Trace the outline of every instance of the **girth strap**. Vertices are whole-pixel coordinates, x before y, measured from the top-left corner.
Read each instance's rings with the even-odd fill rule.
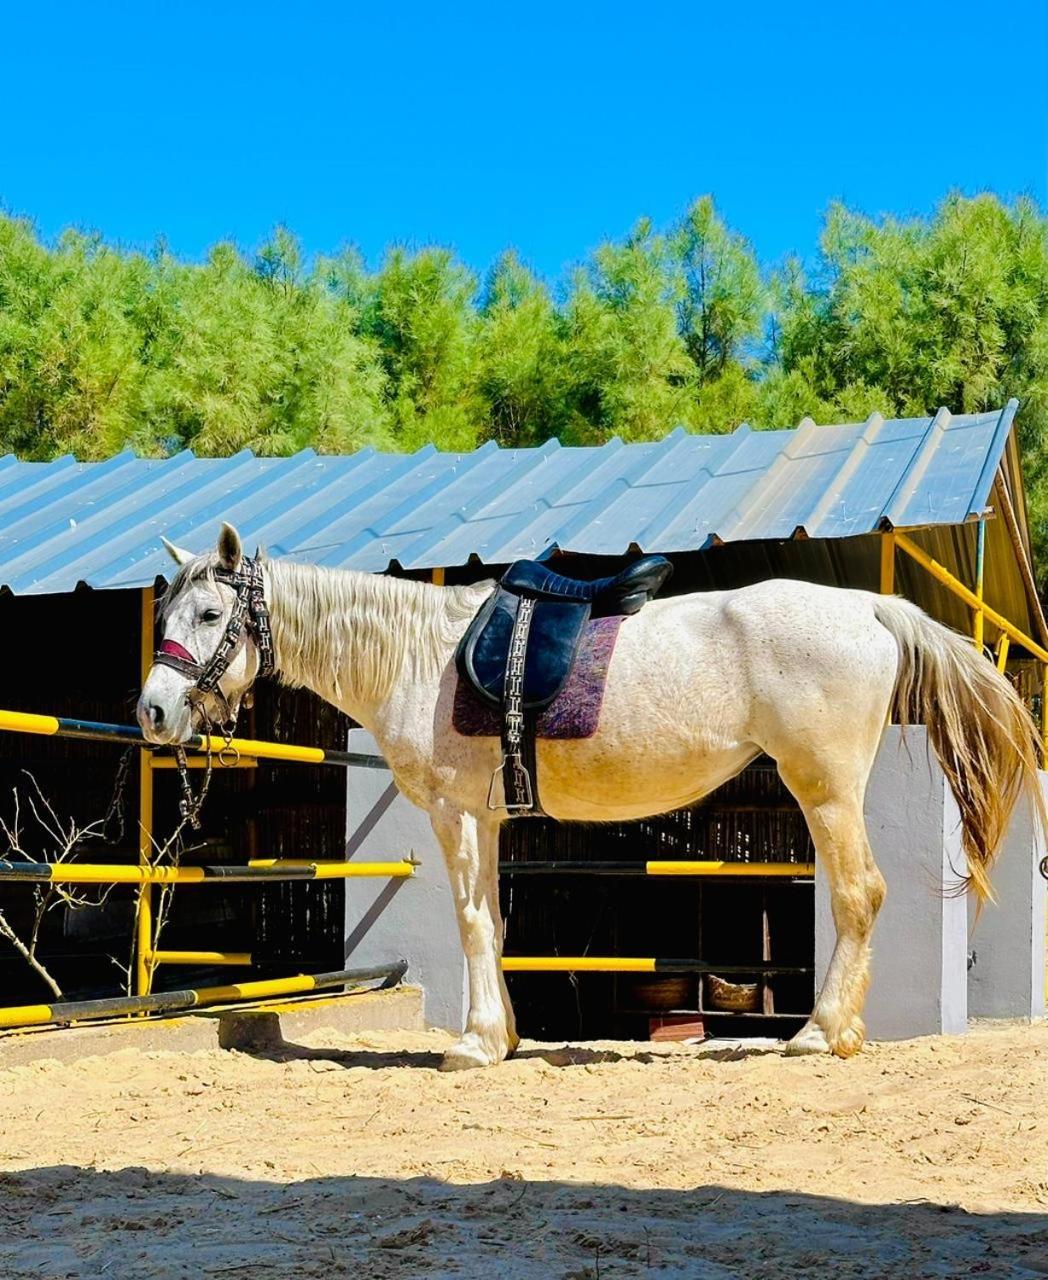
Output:
[[[505,671],[502,706],[503,714],[501,730],[502,758],[491,779],[488,797],[488,809],[505,808],[509,813],[520,812],[541,815],[543,811],[538,797],[535,752],[534,716],[526,711],[524,703],[524,676],[529,637],[536,604],[534,599],[522,597],[518,600]],[[496,779],[502,774],[503,802],[499,805],[496,795]]]

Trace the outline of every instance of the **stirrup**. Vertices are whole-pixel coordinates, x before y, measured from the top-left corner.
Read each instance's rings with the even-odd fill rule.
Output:
[[[523,811],[531,811],[535,808],[530,772],[520,763],[520,771],[525,782],[526,801],[518,803],[511,803],[506,795],[505,776],[504,770],[510,758],[504,754],[492,774],[487,799],[487,806],[490,811],[504,809],[508,812]],[[501,803],[495,800],[496,790],[496,781],[501,778],[503,798]]]

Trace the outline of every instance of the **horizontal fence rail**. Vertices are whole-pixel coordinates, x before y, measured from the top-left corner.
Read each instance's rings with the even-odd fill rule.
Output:
[[[171,1013],[217,1004],[298,994],[379,980],[381,988],[395,987],[408,969],[405,961],[399,960],[387,965],[307,975],[153,994],[13,1007],[0,1009],[0,1028],[38,1026],[149,1013]]]
[[[232,952],[197,950],[178,950],[158,949],[147,951],[145,958],[152,967],[160,964],[171,965],[194,966],[221,966],[250,967],[253,963],[252,952]]]
[[[406,878],[413,875],[417,864],[409,861],[381,862],[303,861],[274,859],[270,860],[253,860],[244,865],[161,866],[60,863],[23,863],[0,860],[0,883],[15,882],[65,884],[184,884],[188,885],[228,883],[345,879],[363,877]]]
[[[389,769],[386,761],[379,755],[236,738],[227,741],[219,736],[195,735],[182,744],[189,750],[212,753],[214,767],[221,767],[220,753],[227,749],[241,757],[275,761],[379,769]],[[108,742],[125,746],[138,746],[153,751],[165,749],[147,741],[140,729],[134,726],[0,710],[0,731],[18,732],[39,735]]]
[[[67,884],[137,884],[186,885],[364,878],[410,878],[419,864],[413,861],[363,862],[257,859],[244,864],[209,864],[185,867],[102,864],[11,862],[0,859],[0,883],[11,882]],[[499,866],[500,874],[511,875],[644,876],[660,877],[769,878],[810,879],[815,873],[814,863],[739,863],[715,861],[553,861],[524,863],[502,862]]]
[[[670,876],[732,878],[757,878],[770,877],[810,879],[815,873],[815,863],[748,863],[725,861],[653,860],[613,861],[592,861],[555,860],[526,862],[502,861],[499,865],[499,872],[504,875],[653,876]]]
[[[694,959],[671,959],[636,957],[562,956],[542,957],[508,956],[501,959],[504,972],[604,972],[682,974],[700,974],[710,972],[719,975],[804,975],[814,973],[812,966],[787,966],[758,961],[748,965],[733,964],[717,965]]]

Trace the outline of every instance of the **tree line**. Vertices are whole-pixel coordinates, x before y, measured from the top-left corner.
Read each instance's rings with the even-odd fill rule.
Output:
[[[150,253],[131,252],[73,230],[46,244],[26,220],[0,215],[0,450],[39,460],[68,452],[88,460],[128,449],[157,457],[189,446],[201,454],[228,454],[247,446],[264,454],[358,449],[411,450],[431,441],[443,449],[468,450],[491,438],[505,445],[533,445],[555,436],[568,445],[659,438],[678,424],[697,432],[726,432],[745,420],[756,428],[793,426],[806,414],[819,422],[860,420],[872,412],[920,416],[944,404],[957,413],[997,406],[1012,394],[1024,401],[1019,420],[1037,544],[1048,549],[1048,222],[1032,202],[951,196],[926,218],[874,220],[837,204],[828,209],[816,254],[765,271],[744,238],[723,223],[710,198],[700,199],[669,229],[642,219],[624,239],[603,244],[554,287],[508,252],[480,279],[444,247],[392,248],[374,270],[353,250],[306,261],[293,235],[280,229],[254,256],[219,243],[200,264],[180,260],[160,244]]]

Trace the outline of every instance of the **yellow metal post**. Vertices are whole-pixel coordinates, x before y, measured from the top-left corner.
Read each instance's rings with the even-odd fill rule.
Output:
[[[973,638],[976,649],[981,653],[984,647],[984,623],[985,617],[983,609],[985,564],[986,520],[979,520],[977,527],[976,564],[976,574],[975,595],[980,605],[973,612]]]
[[[444,568],[436,568],[432,570],[432,581],[434,585],[443,586],[445,585],[445,572]]]
[[[895,593],[895,537],[894,530],[881,534],[880,551],[880,593],[888,595]]]
[[[999,671],[1004,673],[1006,669],[1007,660],[1010,644],[1010,638],[1006,633],[1002,632],[999,637],[997,646],[996,659],[996,664]]]
[[[151,962],[153,922],[152,888],[150,883],[142,883],[138,903],[135,957],[135,990],[138,995],[150,995],[153,967]],[[139,754],[139,860],[141,866],[147,867],[152,860],[153,840],[153,777],[149,751],[143,748]],[[140,669],[141,683],[145,682],[151,667],[154,648],[154,589],[149,587],[143,589],[141,607],[141,636]]]

